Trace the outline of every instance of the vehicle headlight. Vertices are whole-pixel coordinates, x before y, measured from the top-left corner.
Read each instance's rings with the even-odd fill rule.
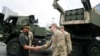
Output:
[[[98,36],[97,35],[96,40],[100,41],[100,36]]]

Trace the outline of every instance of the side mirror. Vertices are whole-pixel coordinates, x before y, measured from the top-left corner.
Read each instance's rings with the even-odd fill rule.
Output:
[[[32,24],[33,24],[35,20],[35,16],[34,15],[30,15],[29,18],[29,23]]]

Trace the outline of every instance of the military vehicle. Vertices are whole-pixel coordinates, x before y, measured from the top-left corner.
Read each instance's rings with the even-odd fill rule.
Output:
[[[3,41],[6,45],[7,43],[7,47],[6,51],[7,49],[7,54],[11,55],[15,55],[17,51],[18,51],[20,47],[18,46],[20,46],[18,41],[18,37],[21,31],[22,26],[27,24],[30,25],[31,29],[29,29],[33,32],[34,36],[34,40],[32,41],[32,45],[36,45],[34,46],[38,45],[42,45],[46,43],[49,38],[51,34],[45,27],[41,27],[36,24],[37,22],[38,24],[38,20],[35,19],[34,15],[26,16],[9,16],[5,21],[4,18],[4,14],[0,13],[0,41]]]
[[[66,31],[67,31],[71,34],[72,46],[72,50],[73,48],[72,53],[71,55],[74,56],[100,56],[100,4],[99,4],[96,6],[92,8],[90,2],[90,0],[81,0],[82,4],[83,4],[83,8],[78,8],[69,10],[65,10],[64,12],[64,10],[60,5],[58,2],[58,0],[54,0],[53,7],[59,11],[60,13],[60,25],[63,25]]]

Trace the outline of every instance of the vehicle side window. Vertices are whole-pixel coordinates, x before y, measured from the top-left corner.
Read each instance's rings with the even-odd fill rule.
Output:
[[[25,16],[20,16],[19,18],[18,16],[17,24],[20,25],[25,25],[29,23],[29,18]]]

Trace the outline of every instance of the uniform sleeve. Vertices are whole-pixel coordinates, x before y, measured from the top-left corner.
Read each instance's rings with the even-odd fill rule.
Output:
[[[19,39],[18,39],[21,46],[27,45],[26,41],[25,36],[24,36],[21,34],[20,33]]]
[[[66,33],[66,37],[67,43],[68,52],[71,52],[72,50],[72,45],[71,38],[69,33]]]
[[[32,40],[34,39],[34,35],[30,30],[28,37]]]
[[[44,49],[45,49],[51,46],[52,42],[52,37],[50,41],[49,41],[45,44],[41,46],[43,50]]]

